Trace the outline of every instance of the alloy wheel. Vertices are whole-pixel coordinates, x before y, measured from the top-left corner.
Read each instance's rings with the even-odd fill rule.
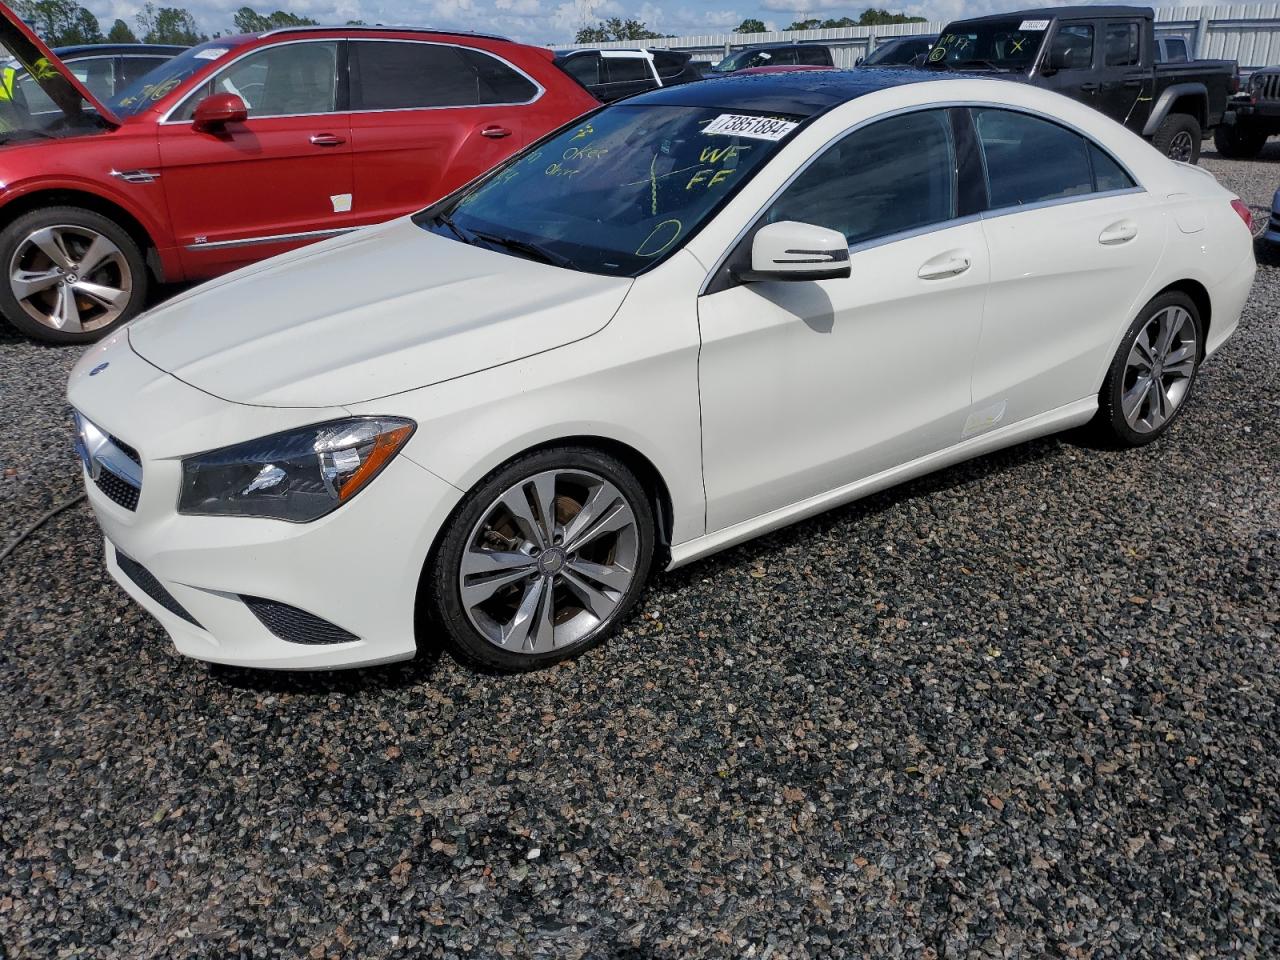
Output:
[[[461,559],[458,581],[462,605],[472,626],[493,645],[515,654],[538,655],[580,642],[603,627],[620,607],[635,578],[640,546],[637,519],[631,506],[616,485],[591,472],[578,469],[554,469],[537,473],[510,487],[491,503],[471,532]]]
[[[1152,433],[1168,421],[1185,399],[1195,372],[1199,348],[1196,325],[1189,312],[1178,306],[1170,306],[1154,314],[1138,333],[1127,358],[1121,395],[1121,411],[1130,428],[1140,434]]]
[[[1188,131],[1182,130],[1174,134],[1170,141],[1168,155],[1171,159],[1181,162],[1188,162],[1192,159],[1194,151],[1194,144],[1192,136]]]
[[[133,276],[125,254],[115,242],[91,228],[74,225],[53,225],[34,230],[19,243],[10,265],[10,284],[14,297],[25,312],[38,323],[57,331],[76,334],[96,330],[112,324],[130,304],[133,288]]]

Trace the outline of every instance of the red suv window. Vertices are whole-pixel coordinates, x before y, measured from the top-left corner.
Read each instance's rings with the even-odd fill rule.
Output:
[[[350,43],[353,110],[403,109],[529,102],[538,94],[538,88],[532,81],[498,58],[478,50],[428,42],[356,40]]]

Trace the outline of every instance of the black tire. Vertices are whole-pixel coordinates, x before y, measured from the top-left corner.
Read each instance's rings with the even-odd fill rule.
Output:
[[[562,446],[520,456],[492,472],[470,491],[448,521],[429,565],[425,585],[430,619],[460,659],[482,667],[507,672],[522,672],[537,669],[580,655],[612,634],[633,608],[643,590],[653,560],[656,528],[651,499],[632,471],[616,458],[588,446]],[[614,610],[585,636],[545,653],[525,653],[504,649],[478,631],[464,607],[459,580],[463,556],[476,529],[501,495],[524,480],[549,470],[584,470],[608,481],[619,491],[634,515],[637,544],[634,575]]]
[[[21,332],[33,338],[54,343],[88,343],[98,340],[128,321],[142,309],[148,295],[149,275],[143,254],[129,233],[112,220],[94,211],[72,206],[57,206],[33,210],[16,218],[0,231],[0,267],[5,271],[0,280],[0,314]],[[21,265],[15,261],[27,238],[48,227],[67,227],[99,234],[115,245],[121,256],[105,268],[124,279],[127,268],[128,297],[119,313],[100,326],[76,331],[62,330],[42,322],[31,315],[18,299],[12,281],[14,270]],[[98,302],[76,297],[85,307],[86,315],[92,324],[93,310],[108,313]]]
[[[1170,113],[1161,123],[1152,138],[1152,144],[1163,154],[1175,160],[1194,164],[1198,162],[1203,136],[1200,125],[1196,118],[1183,113]]]
[[[1092,423],[1096,436],[1109,446],[1136,447],[1148,444],[1162,437],[1185,410],[1193,389],[1204,350],[1203,324],[1196,306],[1190,298],[1179,292],[1167,292],[1152,299],[1139,313],[1122,339],[1104,380],[1099,396],[1099,409]],[[1154,317],[1170,307],[1179,307],[1189,314],[1195,330],[1194,364],[1182,398],[1170,416],[1156,428],[1143,432],[1134,429],[1124,417],[1122,398],[1127,387],[1126,379],[1129,356],[1138,337]]]
[[[1219,125],[1214,131],[1214,143],[1219,155],[1232,159],[1255,159],[1261,152],[1269,136],[1265,131],[1253,130],[1236,123],[1231,125]]]

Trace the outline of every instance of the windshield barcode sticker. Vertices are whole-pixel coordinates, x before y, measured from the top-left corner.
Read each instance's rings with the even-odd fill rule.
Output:
[[[797,127],[798,123],[775,118],[746,115],[722,114],[706,125],[702,132],[708,135],[726,135],[773,141],[780,140]]]
[[[1050,21],[1046,19],[1042,20],[1026,20],[1022,21],[1018,29],[1023,32],[1044,31],[1048,28]]]

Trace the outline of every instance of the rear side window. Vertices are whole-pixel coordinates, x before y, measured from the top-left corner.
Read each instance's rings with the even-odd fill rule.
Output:
[[[1130,66],[1139,64],[1139,39],[1138,24],[1131,23],[1112,23],[1105,26],[1105,65],[1110,67],[1119,66]]]
[[[1126,188],[1135,185],[1112,158],[1084,137],[1051,121],[1021,113],[996,109],[974,109],[972,113],[985,165],[990,209],[999,209],[1087,195],[1093,192]]]
[[[668,79],[678,76],[684,69],[688,61],[684,56],[662,52],[654,52],[654,64],[661,78]]]
[[[1186,39],[1179,37],[1160,39],[1160,46],[1163,62],[1187,62],[1189,58]]]
[[[353,41],[350,45],[352,69],[352,110],[373,110],[428,108],[528,102],[537,94],[537,87],[527,78],[499,59],[477,50],[444,44],[401,41]]]
[[[798,48],[798,64],[828,66],[832,64],[832,59],[829,51],[826,47],[811,46]]]
[[[608,81],[613,83],[646,81],[652,79],[647,59],[638,57],[606,57],[603,62],[608,75]]]
[[[854,131],[819,157],[793,182],[766,213],[766,223],[793,220],[827,227],[841,232],[852,245],[951,220],[956,216],[956,161],[950,126],[945,110],[933,109],[887,118]]]

